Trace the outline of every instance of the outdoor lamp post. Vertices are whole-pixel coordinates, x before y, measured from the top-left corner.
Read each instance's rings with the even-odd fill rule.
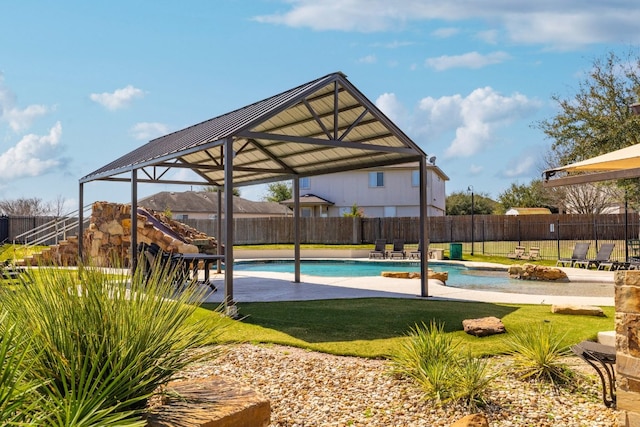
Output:
[[[473,186],[469,186],[467,190],[471,192],[471,253],[470,253],[473,257],[474,253],[474,195]]]

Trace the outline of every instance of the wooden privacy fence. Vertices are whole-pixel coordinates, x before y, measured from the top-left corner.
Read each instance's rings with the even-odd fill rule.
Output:
[[[629,213],[625,219],[625,214],[587,215],[540,215],[520,216],[474,215],[472,232],[472,216],[445,216],[428,218],[428,234],[430,243],[469,242],[494,242],[599,240],[623,240],[640,237],[640,227],[637,213]],[[333,218],[300,218],[300,242],[306,244],[371,244],[377,239],[386,239],[389,243],[394,239],[402,239],[409,243],[418,243],[420,234],[419,218]],[[235,243],[239,245],[268,244],[290,244],[294,242],[294,226],[293,217],[281,218],[234,218],[234,231]],[[0,242],[12,242],[15,237],[46,222],[51,221],[53,217],[0,217]],[[211,236],[224,240],[225,236],[217,236],[217,220],[201,219],[187,219],[182,222]]]
[[[587,215],[539,215],[523,216],[473,215],[473,237],[471,215],[461,216],[428,217],[428,235],[430,243],[501,241],[509,242],[551,240],[622,240],[639,236],[640,230],[638,215],[629,213],[625,222],[625,214]],[[402,239],[409,243],[418,243],[420,234],[419,218],[300,218],[300,242],[307,244],[352,244],[373,243],[377,239],[386,239],[389,243],[394,239]],[[294,242],[293,218],[243,218],[234,220],[234,242],[239,245],[262,244],[290,244]],[[218,237],[216,220],[187,219],[181,221],[214,237]]]

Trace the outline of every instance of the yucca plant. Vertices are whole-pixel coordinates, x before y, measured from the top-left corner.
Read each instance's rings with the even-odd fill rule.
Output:
[[[563,360],[569,353],[569,348],[563,342],[565,334],[559,334],[555,332],[550,324],[544,324],[540,323],[527,328],[511,331],[505,341],[508,347],[508,353],[514,358],[512,367],[515,374],[522,379],[548,382],[557,385],[569,382],[573,376],[572,372]]]
[[[490,375],[488,371],[488,365],[486,361],[473,358],[469,353],[463,354],[458,350],[460,344],[454,340],[452,335],[445,333],[443,324],[432,321],[429,325],[414,326],[410,331],[409,335],[392,358],[392,370],[397,374],[405,375],[413,379],[423,391],[425,398],[441,402],[460,401],[474,407],[485,403],[485,392],[494,376]]]
[[[40,421],[33,410],[40,404],[40,397],[35,391],[37,383],[28,381],[25,377],[31,366],[32,360],[29,356],[31,352],[29,340],[24,334],[20,334],[14,323],[7,319],[7,315],[3,312],[0,316],[0,425],[35,425]]]
[[[196,286],[187,286],[178,294],[174,284],[178,272],[158,263],[147,278],[140,270],[133,274],[109,274],[91,266],[81,266],[75,275],[64,269],[42,268],[34,276],[34,283],[7,294],[3,302],[19,329],[32,336],[34,363],[29,372],[30,378],[40,382],[39,392],[46,397],[47,404],[42,406],[49,415],[46,426],[141,425],[140,416],[150,396],[173,378],[189,363],[215,356],[215,347],[204,345],[212,343],[216,336],[219,314],[215,312],[207,324],[192,324],[189,319],[203,295]]]

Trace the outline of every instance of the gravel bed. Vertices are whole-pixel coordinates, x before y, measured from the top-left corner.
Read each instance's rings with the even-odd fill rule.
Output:
[[[568,358],[567,363],[582,375],[571,390],[563,389],[556,391],[549,387],[520,381],[505,373],[493,381],[489,395],[489,405],[479,410],[471,411],[460,405],[439,406],[422,398],[419,390],[408,380],[389,374],[389,361],[329,355],[286,346],[241,344],[233,346],[225,346],[221,357],[209,363],[194,365],[184,373],[186,378],[199,378],[214,375],[227,376],[243,382],[262,393],[271,403],[271,427],[354,426],[447,426],[466,415],[477,412],[485,413],[491,427],[506,426],[616,426],[617,412],[604,406],[600,398],[600,383],[592,369],[578,358]],[[496,357],[491,359],[492,368],[508,371],[509,357]]]

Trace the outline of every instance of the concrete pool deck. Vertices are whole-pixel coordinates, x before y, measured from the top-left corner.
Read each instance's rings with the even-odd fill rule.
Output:
[[[291,273],[255,272],[234,271],[234,281],[233,298],[235,302],[260,302],[379,297],[396,298],[420,298],[420,279],[400,279],[381,277],[320,277],[301,274],[300,283],[293,283],[294,275]],[[559,304],[609,306],[614,306],[613,288],[614,284],[614,272],[586,270],[575,268],[560,268],[568,274],[570,282],[559,284],[570,288],[572,282],[588,282],[598,286],[611,286],[611,296],[547,295],[472,290],[443,285],[439,280],[428,280],[428,299],[443,299],[463,301],[528,304]],[[206,301],[221,303],[225,297],[224,275],[212,271],[211,277],[218,291],[207,296]],[[505,270],[507,266],[493,264],[464,262],[467,267],[494,270]]]

